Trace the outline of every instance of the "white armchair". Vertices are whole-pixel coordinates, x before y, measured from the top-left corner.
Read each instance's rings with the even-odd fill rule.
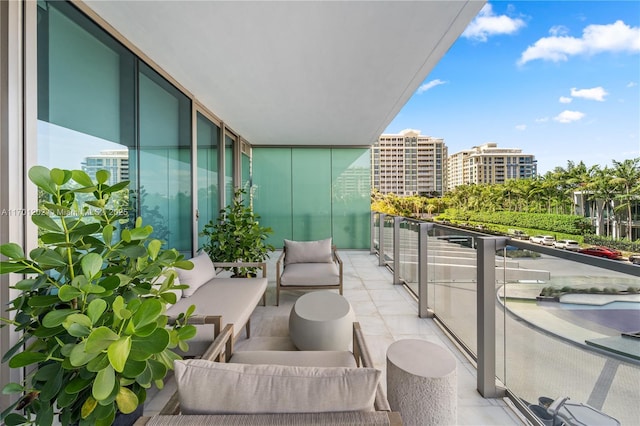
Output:
[[[298,290],[337,289],[342,296],[343,292],[343,263],[338,254],[336,248],[332,243],[332,238],[315,241],[300,241],[284,240],[283,252],[276,263],[276,305],[279,305],[280,290]]]

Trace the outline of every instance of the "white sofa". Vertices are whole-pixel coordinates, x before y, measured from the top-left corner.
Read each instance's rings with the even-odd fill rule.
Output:
[[[391,411],[380,381],[380,371],[374,368],[359,323],[353,323],[353,351],[263,351],[233,352],[233,327],[228,324],[199,360],[176,361],[176,374],[177,390],[157,416],[140,418],[135,425],[159,426],[164,425],[316,425],[321,424],[344,425],[402,425],[399,413]]]
[[[198,356],[203,354],[218,334],[222,324],[232,324],[239,335],[245,327],[247,339],[250,335],[250,318],[255,308],[261,300],[265,304],[265,293],[268,281],[266,277],[266,263],[225,263],[213,262],[205,252],[189,260],[194,264],[194,268],[190,270],[177,269],[179,284],[189,284],[189,288],[182,290],[176,303],[167,309],[167,315],[174,318],[188,309],[191,304],[195,305],[194,319],[191,323],[196,324],[197,332],[196,336],[189,341],[189,351],[180,355],[187,356]],[[248,278],[231,278],[219,276],[216,272],[216,267],[240,266],[256,267],[262,269],[262,277]]]

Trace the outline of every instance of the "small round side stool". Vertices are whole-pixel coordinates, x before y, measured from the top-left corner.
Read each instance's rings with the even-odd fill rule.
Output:
[[[457,384],[456,359],[448,350],[436,344],[424,340],[412,339],[404,339],[392,343],[387,350],[387,394],[391,410],[400,412],[405,425],[455,425],[457,421]]]

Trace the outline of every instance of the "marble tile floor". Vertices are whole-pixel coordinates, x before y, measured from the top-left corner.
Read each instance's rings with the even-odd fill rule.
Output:
[[[344,295],[351,304],[364,332],[375,366],[383,372],[383,383],[385,383],[386,351],[389,345],[396,340],[408,338],[428,340],[449,349],[457,358],[458,394],[458,425],[519,425],[528,424],[521,415],[512,409],[509,403],[502,399],[485,399],[476,391],[476,368],[431,319],[422,319],[417,316],[417,302],[403,287],[392,285],[392,274],[387,268],[378,266],[378,258],[367,251],[342,250],[340,255],[344,263]],[[251,338],[239,337],[234,350],[296,350],[288,336],[288,316],[294,302],[304,292],[294,291],[281,291],[280,306],[275,306],[275,263],[281,252],[274,252],[267,266],[269,285],[267,291],[267,306],[258,306],[251,319]],[[163,391],[150,398],[145,405],[145,415],[155,415],[176,386],[170,380]]]

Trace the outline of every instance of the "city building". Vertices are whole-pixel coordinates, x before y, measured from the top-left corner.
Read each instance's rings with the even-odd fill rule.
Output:
[[[499,148],[496,143],[487,143],[482,145],[473,147],[469,150],[464,150],[451,155],[447,158],[447,189],[451,190],[457,186],[468,184],[502,183],[511,179],[523,179],[535,177],[537,173],[537,165],[534,154],[524,154],[520,148]]]
[[[437,196],[441,195],[446,187],[446,168],[447,148],[443,139],[420,135],[420,130],[407,129],[397,134],[382,134],[372,148],[372,167],[372,187],[383,193],[393,193],[401,196],[414,195]]]
[[[108,184],[112,185],[120,181],[129,180],[129,159],[128,150],[114,150],[116,151],[102,150],[99,154],[87,156],[81,164],[82,169],[94,180],[96,172],[100,170],[107,170],[110,174]]]

